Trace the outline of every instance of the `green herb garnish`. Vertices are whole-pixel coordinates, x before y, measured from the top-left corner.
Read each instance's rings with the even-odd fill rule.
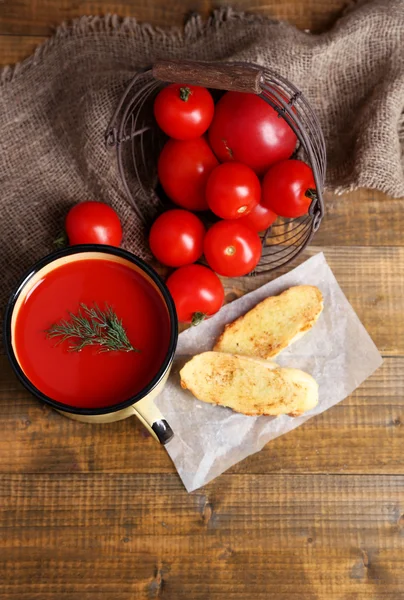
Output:
[[[121,319],[119,319],[111,306],[105,303],[105,311],[101,310],[95,303],[93,308],[88,307],[85,303],[81,303],[77,314],[69,312],[70,320],[64,319],[48,328],[45,332],[48,338],[60,338],[58,344],[62,343],[67,340],[74,340],[69,347],[69,351],[78,352],[87,346],[100,346],[99,353],[114,351],[135,352],[139,352],[139,350],[133,347],[128,338]]]

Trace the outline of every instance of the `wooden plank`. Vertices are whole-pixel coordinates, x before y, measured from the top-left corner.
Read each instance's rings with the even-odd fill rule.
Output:
[[[325,193],[325,204],[326,214],[319,230],[314,237],[312,244],[318,246],[324,245],[339,246],[404,246],[404,204],[402,199],[391,199],[381,192],[374,190],[361,189],[354,192],[339,196],[329,193]]]
[[[279,0],[232,0],[231,5],[235,10],[241,10],[263,15],[277,19],[288,21],[300,29],[305,30],[309,30],[314,33],[319,33],[329,29],[347,6],[347,2],[343,0],[282,0],[280,3]],[[228,0],[218,0],[214,6],[229,6]]]
[[[77,424],[40,405],[20,387],[0,357],[0,458],[0,543],[0,600],[92,600],[100,598],[123,600],[162,598],[168,600],[291,600],[298,597],[307,600],[398,600],[403,597],[404,533],[403,421],[404,385],[403,248],[404,217],[402,203],[365,190],[339,198],[327,197],[327,218],[314,241],[317,246],[332,245],[325,253],[345,292],[382,351],[389,356],[381,369],[344,403],[275,442],[199,491],[187,495],[166,454],[134,419],[101,427]],[[172,1],[121,0],[119,4],[103,1],[21,0],[0,4],[0,31],[21,35],[0,36],[0,64],[14,63],[26,56],[60,21],[85,14],[116,12],[160,25],[182,25],[185,13],[195,9],[206,16],[213,4],[210,0]],[[232,6],[289,20],[302,28],[323,29],[331,23],[346,0],[233,0]],[[227,282],[229,299],[261,284],[263,279]],[[220,0],[214,6],[228,4]],[[346,245],[363,247],[338,248]]]
[[[55,27],[63,21],[70,20],[85,15],[103,15],[114,13],[122,17],[134,17],[140,22],[149,22],[156,26],[181,26],[188,14],[195,11],[206,17],[211,7],[211,2],[200,0],[155,0],[151,3],[147,0],[121,0],[117,2],[109,0],[100,0],[96,1],[82,0],[76,3],[69,0],[21,0],[17,2],[7,2],[0,6],[0,34],[51,35]]]
[[[268,444],[261,452],[250,457],[232,469],[230,473],[329,473],[404,474],[404,459],[402,451],[404,443],[404,381],[402,375],[404,368],[404,358],[387,358],[382,367],[347,400],[292,432]],[[174,473],[174,468],[167,454],[146,432],[136,418],[105,425],[88,425],[69,420],[41,404],[23,390],[6,363],[5,357],[1,357],[0,368],[3,378],[0,389],[2,416],[0,423],[0,473],[83,473],[87,472],[152,473]]]
[[[1,35],[0,35],[0,67],[8,65],[12,65],[23,60],[32,54],[37,46],[47,39],[46,37],[36,36]],[[0,11],[2,5],[0,3]]]
[[[192,12],[198,12],[205,18],[215,7],[228,6],[227,0],[219,0],[215,2],[208,0],[155,0],[151,3],[146,0],[121,0],[117,2],[107,0],[71,2],[71,0],[19,0],[19,2],[6,2],[0,6],[0,34],[51,35],[54,26],[65,20],[73,19],[85,14],[100,15],[115,13],[121,16],[132,16],[143,22],[149,22],[156,26],[182,25],[186,16]],[[279,19],[288,20],[301,29],[311,29],[317,32],[330,26],[346,5],[346,0],[299,0],[289,0],[282,2],[275,0],[236,0],[231,4],[236,10],[253,12]]]
[[[327,192],[324,199],[325,209],[325,216],[318,231],[311,240],[311,245],[318,246],[404,246],[404,204],[401,199],[390,198],[381,192],[375,190],[359,189],[354,192],[340,196]],[[268,236],[267,245],[278,245],[287,242],[289,246],[300,237],[304,237],[305,225],[298,226],[292,221],[281,228],[275,223],[272,235]]]
[[[20,600],[39,598],[81,599],[104,597],[120,600],[153,598],[205,600],[221,599],[240,600],[275,598],[279,600],[301,597],[308,599],[401,599],[404,582],[404,552],[403,519],[404,477],[378,476],[356,476],[224,475],[205,488],[190,495],[186,493],[175,475],[100,475],[89,476],[67,475],[0,476],[0,592],[2,598],[16,597]]]

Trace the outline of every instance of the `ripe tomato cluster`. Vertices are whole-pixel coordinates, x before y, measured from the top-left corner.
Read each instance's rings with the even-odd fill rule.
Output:
[[[261,258],[262,246],[259,233],[269,228],[278,216],[299,217],[307,213],[311,202],[310,193],[316,190],[311,168],[302,161],[290,159],[296,147],[297,139],[292,129],[273,107],[260,97],[251,93],[226,92],[215,105],[212,96],[206,88],[182,84],[172,84],[163,88],[155,98],[154,113],[158,125],[169,137],[158,159],[158,174],[161,185],[167,195],[179,208],[167,211],[157,218],[152,226],[149,239],[151,251],[161,263],[178,269],[166,281],[173,296],[180,321],[196,322],[219,311],[224,299],[223,287],[216,274],[232,277],[246,275],[254,269]],[[201,219],[194,213],[211,210],[219,219],[207,231]],[[210,268],[194,264],[203,254]]]

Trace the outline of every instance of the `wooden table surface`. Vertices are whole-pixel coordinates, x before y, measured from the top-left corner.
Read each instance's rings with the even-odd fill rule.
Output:
[[[257,600],[404,599],[404,201],[364,190],[340,197],[327,196],[327,217],[306,257],[322,248],[348,298],[385,358],[383,366],[348,399],[242,462],[201,490],[187,495],[164,449],[154,442],[135,419],[102,426],[84,425],[68,420],[34,400],[17,382],[3,356],[0,362],[0,600],[138,600],[158,598],[169,600]],[[205,0],[123,0],[119,2],[76,0],[4,0],[0,5],[0,61],[4,64],[16,62],[29,54],[61,21],[84,14],[120,13],[159,25],[181,25],[187,12],[198,10],[206,17],[211,9],[226,2]],[[331,23],[346,2],[339,0],[233,0],[233,6],[293,21],[298,27],[321,31]],[[229,295],[245,292],[247,283],[236,281]],[[258,286],[263,281],[255,280],[247,284]]]

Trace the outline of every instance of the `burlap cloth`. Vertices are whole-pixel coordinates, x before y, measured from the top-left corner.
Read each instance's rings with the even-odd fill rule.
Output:
[[[124,227],[124,246],[143,256],[146,250],[141,227],[126,199],[117,170],[115,154],[104,147],[104,132],[122,91],[138,67],[148,65],[161,56],[205,60],[234,59],[269,65],[301,88],[316,109],[325,134],[328,152],[327,188],[338,192],[363,187],[379,189],[395,197],[404,196],[403,152],[404,62],[404,4],[402,0],[376,0],[369,2],[360,2],[351,7],[329,32],[319,35],[302,32],[287,24],[258,16],[241,14],[228,9],[218,11],[205,23],[193,16],[182,31],[155,29],[149,25],[140,25],[132,18],[120,19],[116,16],[82,18],[69,25],[61,25],[56,34],[23,63],[3,69],[0,78],[0,152],[1,242],[0,263],[1,277],[0,302],[2,313],[8,295],[23,271],[39,258],[53,250],[53,242],[63,223],[64,216],[71,205],[84,199],[98,199],[112,204],[119,211]]]

